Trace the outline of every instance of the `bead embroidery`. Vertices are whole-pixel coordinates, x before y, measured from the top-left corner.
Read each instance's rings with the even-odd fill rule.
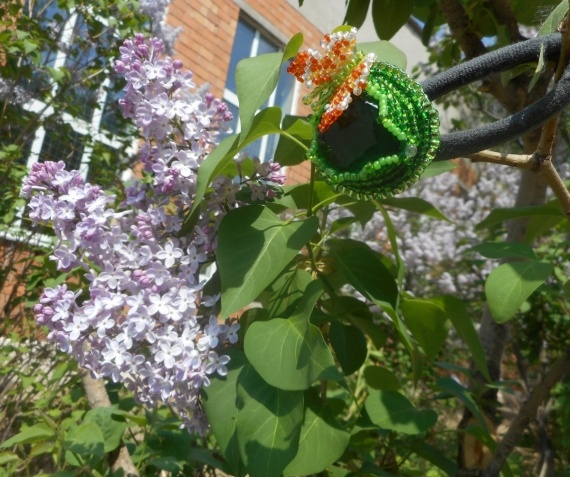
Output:
[[[337,190],[360,199],[389,197],[402,191],[417,181],[436,153],[439,145],[439,116],[419,85],[400,69],[388,64],[375,61],[375,55],[356,51],[356,28],[346,32],[338,32],[325,36],[322,45],[326,50],[324,55],[310,49],[300,53],[290,65],[288,71],[314,90],[302,100],[306,104],[310,104],[315,114],[310,118],[315,127],[308,158],[315,163],[327,182]]]

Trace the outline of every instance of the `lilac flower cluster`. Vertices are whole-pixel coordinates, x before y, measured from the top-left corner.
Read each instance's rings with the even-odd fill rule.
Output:
[[[475,268],[469,265],[465,251],[486,239],[480,232],[475,230],[475,225],[481,221],[496,207],[511,207],[514,201],[512,191],[516,189],[520,173],[516,170],[488,164],[470,171],[475,179],[471,185],[465,185],[457,174],[448,173],[424,180],[404,192],[403,196],[421,197],[438,207],[454,223],[437,220],[400,209],[390,209],[390,216],[398,233],[398,247],[406,265],[407,274],[406,287],[411,290],[420,288],[425,292],[436,294],[441,293],[458,293],[463,297],[471,299],[480,295],[485,278],[496,264],[486,260],[482,266]],[[391,252],[384,222],[380,214],[376,214],[361,232],[353,231],[357,238],[366,241],[371,247],[389,255]],[[468,164],[461,164],[461,168],[468,168]]]
[[[140,0],[139,5],[141,12],[149,17],[151,21],[151,34],[163,40],[165,45],[166,51],[170,53],[176,40],[182,29],[182,27],[175,28],[167,24],[166,21],[168,10],[172,0]]]
[[[207,425],[199,397],[201,387],[208,385],[213,374],[225,375],[229,358],[222,351],[237,340],[238,323],[232,320],[220,323],[217,318],[220,294],[215,290],[209,296],[204,293],[205,281],[200,273],[215,260],[217,228],[224,213],[242,204],[235,197],[240,189],[250,193],[252,200],[271,198],[273,183],[283,183],[279,165],[241,157],[235,159],[238,179],[221,175],[214,179],[201,205],[201,211],[194,229],[188,234],[179,233],[195,193],[197,171],[232,117],[225,105],[208,93],[201,95],[193,93],[192,73],[182,71],[182,65],[168,57],[162,58],[163,44],[157,38],[146,42],[142,34],[124,42],[115,70],[126,76],[125,97],[120,101],[126,117],[132,118],[141,129],[144,141],[139,154],[147,175],[126,188],[124,200],[117,204],[117,198],[98,187],[85,182],[77,171],[66,171],[63,162],[35,163],[23,183],[22,196],[29,199],[29,216],[35,224],[52,224],[57,240],[52,258],[62,272],[78,269],[89,283],[88,292],[70,290],[65,284],[46,289],[34,309],[38,322],[49,329],[49,338],[97,377],[105,377],[124,382],[141,403],[152,406],[161,401],[167,402],[181,415],[188,430],[204,433]]]

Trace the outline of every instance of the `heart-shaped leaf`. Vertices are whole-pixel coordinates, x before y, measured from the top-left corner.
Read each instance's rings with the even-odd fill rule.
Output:
[[[416,410],[409,400],[397,391],[389,391],[373,390],[365,401],[365,407],[369,417],[373,423],[381,428],[412,435],[424,432],[433,426],[437,420],[437,413],[432,410]]]
[[[488,277],[485,284],[485,291],[491,313],[494,319],[498,322],[502,323],[511,319],[525,300],[545,281],[552,272],[553,268],[552,264],[534,260],[529,261],[505,263],[494,269]]]
[[[301,390],[308,389],[316,380],[323,379],[341,380],[342,378],[335,366],[334,361],[321,333],[317,327],[309,323],[310,316],[316,302],[323,291],[323,284],[319,281],[313,281],[308,285],[295,313],[288,320],[279,318],[264,322],[255,322],[251,324],[246,334],[244,342],[244,348],[246,355],[251,363],[266,382],[277,388],[287,390]]]
[[[222,316],[226,317],[250,304],[277,277],[317,230],[319,220],[314,216],[302,221],[284,222],[268,209],[262,206],[254,205],[231,210],[222,220],[219,229],[218,238],[217,261],[221,277],[222,297]]]

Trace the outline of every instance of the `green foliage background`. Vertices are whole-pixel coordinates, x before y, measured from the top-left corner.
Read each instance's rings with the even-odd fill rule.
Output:
[[[336,476],[457,475],[455,440],[468,433],[492,451],[498,447],[483,397],[490,388],[510,393],[539,382],[544,369],[568,347],[568,225],[557,203],[496,210],[477,226],[485,238],[474,250],[485,260],[518,260],[498,265],[486,280],[485,298],[497,323],[511,323],[519,348],[510,351],[526,360],[528,375],[515,381],[493,381],[478,332],[476,312],[484,303],[467,303],[461,296],[431,295],[422,289],[407,289],[405,263],[398,250],[397,231],[390,219],[390,210],[402,209],[437,220],[450,221],[436,206],[418,198],[395,198],[361,203],[334,191],[314,173],[309,184],[283,187],[275,200],[231,210],[220,224],[217,262],[222,293],[222,319],[257,303],[241,315],[241,343],[231,352],[229,375],[214,379],[204,393],[203,402],[213,433],[201,439],[181,431],[167,404],[150,413],[138,407],[126,391],[108,384],[113,407],[89,409],[74,365],[59,354],[48,355],[54,365],[46,370],[33,369],[45,361],[45,353],[22,339],[29,331],[25,316],[19,317],[17,332],[2,344],[0,375],[4,378],[2,416],[17,416],[1,427],[0,475],[113,475],[107,458],[125,444],[142,475],[155,475],[162,470],[178,475],[213,475],[216,469],[236,476],[271,477],[318,474]],[[38,23],[19,15],[19,1],[0,6],[5,28],[0,34],[8,61],[2,77],[19,82],[40,72],[49,84],[60,84],[60,96],[50,97],[49,87],[38,93],[55,108],[53,117],[21,115],[5,102],[0,124],[0,210],[14,210],[22,205],[17,196],[30,125],[58,124],[63,105],[71,105],[72,73],[42,67],[40,49],[50,40]],[[270,133],[280,136],[275,160],[287,165],[302,163],[312,132],[305,118],[283,117],[280,108],[259,109],[275,89],[281,65],[294,56],[303,42],[300,33],[279,53],[243,60],[236,74],[242,131],[225,139],[205,161],[199,172],[194,214],[215,176],[226,169],[232,157],[248,144]],[[359,27],[369,13],[380,38],[387,41],[412,15],[423,22],[422,37],[426,45],[434,35],[444,35],[437,47],[438,67],[446,67],[461,59],[459,39],[438,29],[446,23],[436,0],[348,0],[345,22]],[[554,388],[551,421],[546,427],[559,469],[568,469],[567,406],[570,394],[567,380]],[[485,1],[461,1],[474,31],[500,46],[514,41]],[[343,233],[368,222],[374,213],[384,217],[392,254],[382,254]],[[532,217],[547,220],[549,227],[539,228],[527,243],[499,242],[497,229],[507,220]],[[100,15],[117,19],[117,31],[124,36],[141,25],[129,1],[99,2]],[[33,302],[42,287],[60,278],[34,255],[27,259],[27,300]],[[528,457],[511,458],[502,475],[531,475],[537,460],[531,441],[533,429],[523,436],[521,447],[528,447]],[[510,2],[518,22],[533,25],[539,9],[559,2]],[[402,65],[402,54],[387,42],[367,46],[377,52],[381,61]],[[108,152],[95,148],[93,160],[103,164],[124,164]],[[541,33],[554,31],[565,5],[547,18]],[[427,169],[424,178],[449,172],[451,165],[438,163]],[[470,411],[472,424],[455,431],[462,409]],[[92,65],[85,74],[109,74],[104,63]],[[334,208],[343,208],[348,214],[333,221],[326,220]],[[103,27],[85,10],[93,36]],[[20,68],[17,58],[31,57],[29,68]],[[4,219],[7,229],[14,218],[9,213]],[[522,73],[532,78],[537,65]],[[113,177],[99,176],[97,180],[113,183]],[[15,365],[25,355],[27,368]],[[86,8],[87,2],[74,1],[76,8]],[[14,321],[2,323],[5,332]],[[547,354],[539,341],[549,343]],[[471,386],[460,385],[457,375]],[[124,144],[133,139],[127,131]],[[19,309],[14,301],[9,312]]]

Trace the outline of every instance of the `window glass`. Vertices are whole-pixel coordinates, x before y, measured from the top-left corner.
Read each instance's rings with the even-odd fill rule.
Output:
[[[118,100],[124,96],[124,92],[122,88],[118,87],[112,80],[111,85],[104,87],[105,93],[105,102],[104,102],[101,120],[100,127],[112,132],[118,131],[120,122],[122,116],[122,112],[118,104]]]
[[[56,162],[62,160],[66,163],[68,169],[79,169],[84,150],[83,138],[82,135],[73,130],[69,124],[60,124],[46,129],[45,135],[42,146],[39,158],[40,162],[51,161]]]
[[[238,62],[242,59],[252,56],[252,44],[253,44],[256,32],[250,25],[240,19],[238,22],[232,50],[226,83],[226,89],[235,92],[236,90],[235,75],[235,70]]]

